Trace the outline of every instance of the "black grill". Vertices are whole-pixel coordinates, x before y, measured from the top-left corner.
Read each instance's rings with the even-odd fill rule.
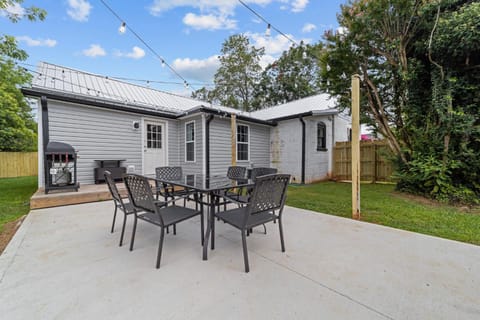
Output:
[[[77,154],[72,146],[68,144],[60,142],[51,141],[47,145],[44,152],[45,182],[45,192],[47,195],[50,190],[67,190],[69,189],[78,191],[79,185],[77,181]]]

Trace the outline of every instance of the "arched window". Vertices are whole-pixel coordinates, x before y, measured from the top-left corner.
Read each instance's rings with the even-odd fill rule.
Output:
[[[321,122],[318,122],[317,125],[317,151],[326,151],[326,127],[325,123]]]

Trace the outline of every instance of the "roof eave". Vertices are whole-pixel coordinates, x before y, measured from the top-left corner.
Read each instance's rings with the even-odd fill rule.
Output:
[[[40,97],[44,96],[48,99],[63,101],[72,103],[88,105],[107,109],[124,111],[154,116],[158,116],[166,118],[175,119],[179,117],[178,113],[171,113],[154,110],[143,109],[126,103],[124,104],[109,102],[99,99],[72,94],[60,93],[56,91],[38,88],[32,88],[22,87],[21,90],[25,96],[36,97]]]

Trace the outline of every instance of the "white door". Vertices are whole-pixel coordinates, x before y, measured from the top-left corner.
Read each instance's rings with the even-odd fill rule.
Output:
[[[144,157],[144,174],[155,174],[155,168],[161,166],[166,166],[166,139],[165,124],[160,122],[149,121],[145,120],[144,123],[144,137],[143,141]]]

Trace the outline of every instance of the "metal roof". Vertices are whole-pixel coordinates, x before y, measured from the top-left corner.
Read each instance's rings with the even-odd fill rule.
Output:
[[[103,76],[45,62],[42,62],[38,65],[37,72],[32,81],[32,90],[38,89],[43,91],[47,90],[76,97],[84,97],[89,100],[93,99],[97,101],[102,101],[112,103],[119,103],[147,110],[168,113],[178,114],[178,115],[202,106],[208,106],[223,112],[247,115],[247,113],[231,108],[213,105],[202,101],[167,92],[154,89],[133,84]]]
[[[221,114],[235,114],[242,117],[246,120],[250,119],[254,121],[273,124],[270,120],[279,120],[291,117],[296,115],[338,113],[335,107],[336,100],[332,98],[327,94],[321,94],[253,112],[244,112],[233,108],[215,105],[199,100],[171,93],[133,84],[115,79],[45,62],[40,62],[30,88],[23,88],[27,94],[39,96],[46,93],[53,97],[58,97],[73,101],[93,102],[99,105],[105,105],[111,108],[134,110],[138,112],[179,117],[183,115],[209,110]]]
[[[295,115],[306,114],[310,112],[313,114],[338,113],[338,110],[335,108],[336,100],[327,94],[319,94],[314,96],[308,97],[283,104],[263,109],[250,113],[250,117],[266,120],[271,120],[290,117]]]

